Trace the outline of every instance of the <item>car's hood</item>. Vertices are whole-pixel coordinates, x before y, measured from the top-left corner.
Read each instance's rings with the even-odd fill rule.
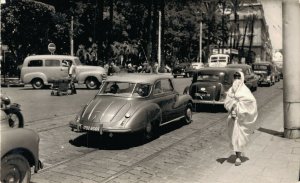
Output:
[[[85,124],[90,125],[93,123],[98,123],[109,124],[116,123],[124,119],[125,115],[130,112],[130,114],[134,112],[138,106],[135,101],[131,101],[126,98],[121,97],[101,96],[96,96],[84,109],[82,112],[81,117],[81,123]]]

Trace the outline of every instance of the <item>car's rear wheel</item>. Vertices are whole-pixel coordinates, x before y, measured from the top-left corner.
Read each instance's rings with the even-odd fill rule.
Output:
[[[184,121],[186,124],[190,124],[192,121],[192,104],[188,104],[186,107],[184,115]]]
[[[13,154],[6,156],[1,162],[1,182],[6,182],[10,183],[14,182],[29,183],[30,181],[31,174],[31,170],[28,162],[24,157],[18,154]]]
[[[40,89],[44,87],[44,83],[42,79],[38,78],[34,79],[33,79],[31,83],[33,88],[36,89]]]
[[[90,89],[95,89],[99,87],[100,86],[100,82],[95,78],[93,77],[89,77],[91,78],[87,78],[85,83],[87,88]]]

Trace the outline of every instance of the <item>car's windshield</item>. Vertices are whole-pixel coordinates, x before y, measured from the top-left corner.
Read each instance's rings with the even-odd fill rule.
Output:
[[[147,84],[135,83],[126,82],[112,81],[105,81],[103,85],[100,91],[99,91],[98,95],[109,95],[125,97],[145,97],[149,95],[150,91],[151,85]]]
[[[220,76],[216,74],[198,74],[197,79],[197,81],[210,81],[214,82],[216,81],[220,81]]]

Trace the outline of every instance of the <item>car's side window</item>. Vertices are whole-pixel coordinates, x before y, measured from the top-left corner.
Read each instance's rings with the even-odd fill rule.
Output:
[[[60,60],[45,60],[45,66],[48,67],[53,67],[60,66]]]
[[[41,60],[31,60],[30,62],[29,60],[28,67],[39,67],[43,66],[43,61]]]
[[[169,79],[163,79],[162,81],[161,79],[161,84],[163,92],[169,92],[173,91],[173,88]]]
[[[161,81],[157,81],[154,86],[153,94],[155,95],[158,94],[162,93]]]

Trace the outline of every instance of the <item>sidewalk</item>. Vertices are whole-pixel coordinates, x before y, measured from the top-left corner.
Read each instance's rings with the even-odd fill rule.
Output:
[[[251,137],[252,142],[250,143],[245,155],[244,162],[239,166],[234,166],[234,156],[230,153],[226,155],[220,155],[220,157],[230,157],[220,162],[215,162],[213,168],[211,166],[205,176],[200,178],[199,182],[212,183],[288,183],[293,183],[300,182],[300,139],[289,139],[283,138],[283,104],[282,99],[280,96],[276,101],[276,105],[269,104],[261,109],[259,114],[258,121],[262,125]]]

